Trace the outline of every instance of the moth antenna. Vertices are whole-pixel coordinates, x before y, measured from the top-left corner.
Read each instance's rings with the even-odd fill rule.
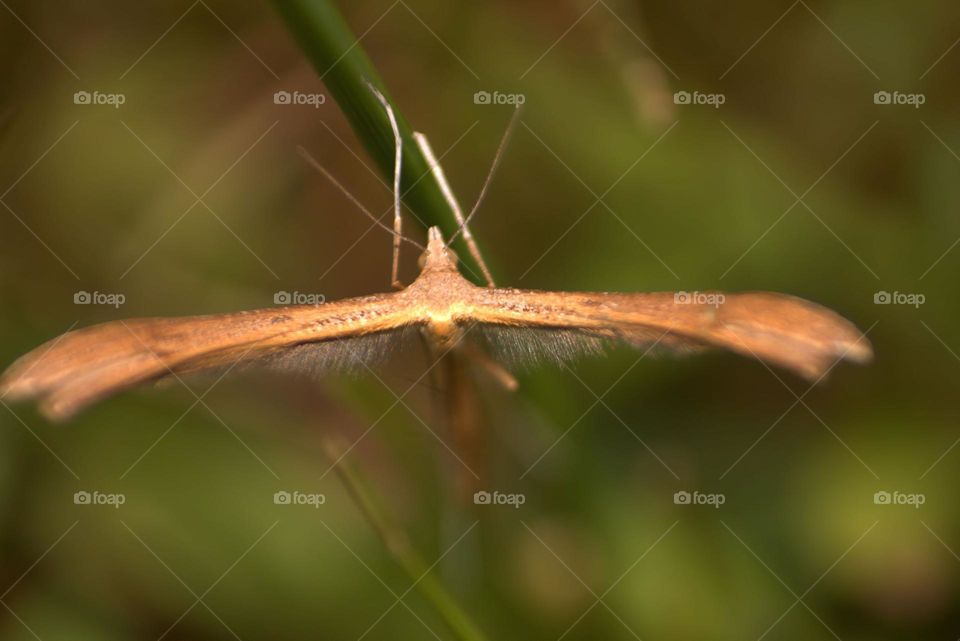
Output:
[[[433,175],[440,187],[442,194],[453,212],[459,228],[463,226],[463,234],[470,253],[477,262],[489,287],[495,287],[492,275],[482,256],[471,232],[465,225],[465,221],[462,210],[447,180],[441,165],[435,155],[426,136],[419,132],[414,132],[413,136],[421,152],[427,160]]]
[[[367,80],[367,85],[386,111],[394,137],[395,149],[394,178],[393,183],[394,205],[394,230],[392,269],[392,286],[398,289],[403,289],[398,277],[400,244],[402,234],[401,195],[402,139],[393,109],[382,93],[371,83]]]
[[[395,230],[385,224],[375,216],[343,185],[302,146],[297,146],[297,151],[305,161],[323,175],[335,186],[341,191],[346,198],[352,202],[355,206],[378,226],[392,235],[395,235]],[[424,246],[418,242],[405,236],[401,236],[400,239],[412,245],[422,251],[426,249]]]
[[[506,146],[519,119],[520,111],[520,105],[518,104],[515,109],[507,128],[502,137],[497,150],[495,157],[477,200],[469,214],[457,230],[451,237],[448,242],[448,246],[454,241],[461,232],[466,236],[469,224],[477,212],[485,197],[493,177],[501,161]]]

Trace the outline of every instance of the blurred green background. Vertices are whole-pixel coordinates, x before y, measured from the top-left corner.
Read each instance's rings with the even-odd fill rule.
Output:
[[[331,470],[320,439],[333,434],[359,444],[347,456],[397,524],[490,639],[956,638],[960,626],[957,383],[960,378],[960,301],[956,296],[960,130],[957,117],[960,7],[950,2],[675,3],[405,0],[346,3],[341,7],[406,118],[429,137],[463,203],[476,196],[512,107],[474,102],[476,91],[524,95],[523,119],[473,230],[500,285],[540,288],[631,291],[764,289],[797,294],[836,309],[869,332],[877,360],[866,368],[841,365],[818,387],[723,353],[681,360],[645,358],[621,349],[562,368],[525,371],[515,395],[479,381],[488,453],[479,484],[490,491],[524,494],[523,507],[464,505],[453,490],[464,471],[450,451],[438,394],[424,378],[397,404],[425,367],[415,343],[376,374],[304,382],[257,374],[135,391],[101,404],[68,425],[49,425],[28,405],[0,407],[0,634],[4,639],[453,638],[430,605],[387,552]],[[275,91],[326,94],[326,89],[267,2],[7,2],[0,9],[0,291],[3,364],[66,329],[121,317],[210,313],[270,306],[277,291],[323,294],[328,300],[389,289],[390,241],[297,156],[296,144],[306,147],[376,213],[390,208],[390,193],[332,99],[319,106],[275,104]],[[277,491],[325,495],[321,508],[274,504]],[[122,307],[73,304],[79,291],[124,294]],[[75,504],[81,491],[123,495],[123,506]],[[681,491],[723,495],[721,507],[675,503]],[[123,95],[123,105],[75,104],[81,91]],[[676,104],[675,91],[720,96],[724,104]],[[876,492],[923,497],[921,507],[877,503]],[[405,281],[416,275],[415,254],[402,256]],[[877,292],[899,293],[892,304],[875,304]],[[425,232],[408,216],[410,234]]]

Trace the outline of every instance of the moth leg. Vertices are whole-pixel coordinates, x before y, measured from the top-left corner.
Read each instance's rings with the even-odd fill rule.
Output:
[[[393,184],[394,217],[393,232],[393,248],[391,278],[392,286],[397,289],[403,289],[403,285],[398,278],[399,268],[399,257],[402,234],[401,197],[402,139],[393,109],[382,93],[371,84],[370,88],[387,113],[394,138],[395,150]]]
[[[451,209],[458,224],[458,230],[461,229],[470,254],[476,261],[481,270],[488,287],[496,287],[492,275],[465,220],[462,210],[447,180],[441,165],[435,155],[426,136],[418,132],[414,132],[414,139],[429,164],[433,176],[439,185],[442,193],[448,205]]]
[[[518,382],[512,373],[482,350],[475,345],[470,343],[465,343],[462,348],[465,355],[476,363],[484,370],[498,383],[505,389],[509,391],[515,391],[518,387]]]

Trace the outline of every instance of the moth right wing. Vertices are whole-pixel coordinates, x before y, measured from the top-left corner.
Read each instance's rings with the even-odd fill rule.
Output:
[[[652,345],[678,351],[709,347],[722,348],[786,368],[810,380],[823,376],[836,361],[843,359],[866,363],[872,356],[871,344],[854,325],[833,311],[811,302],[788,295],[767,292],[675,294],[671,292],[626,294],[614,293],[571,293],[508,289],[483,289],[477,291],[464,317],[480,325],[482,331],[493,331],[493,340],[512,341],[514,351],[538,351],[527,343],[541,341],[539,351],[572,351],[595,348],[603,339],[619,340],[638,347]]]
[[[340,356],[364,339],[383,335],[420,322],[413,308],[399,292],[344,300],[318,305],[288,306],[226,314],[173,318],[147,318],[113,321],[66,333],[36,348],[13,363],[0,378],[0,399],[18,400],[38,399],[44,414],[54,420],[64,420],[99,400],[141,383],[272,356],[281,356],[303,345],[327,345]]]

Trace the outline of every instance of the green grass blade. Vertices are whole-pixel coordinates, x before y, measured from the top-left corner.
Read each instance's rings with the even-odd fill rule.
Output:
[[[403,167],[402,176],[403,200],[424,227],[439,225],[448,239],[456,228],[454,217],[412,136],[412,131],[358,40],[334,4],[327,0],[272,0],[274,6],[348,119],[356,134],[389,183],[393,177],[394,140],[387,115],[367,84],[371,83],[381,91],[393,107],[403,141]],[[478,274],[480,270],[458,241],[458,256],[469,263],[469,273]]]

